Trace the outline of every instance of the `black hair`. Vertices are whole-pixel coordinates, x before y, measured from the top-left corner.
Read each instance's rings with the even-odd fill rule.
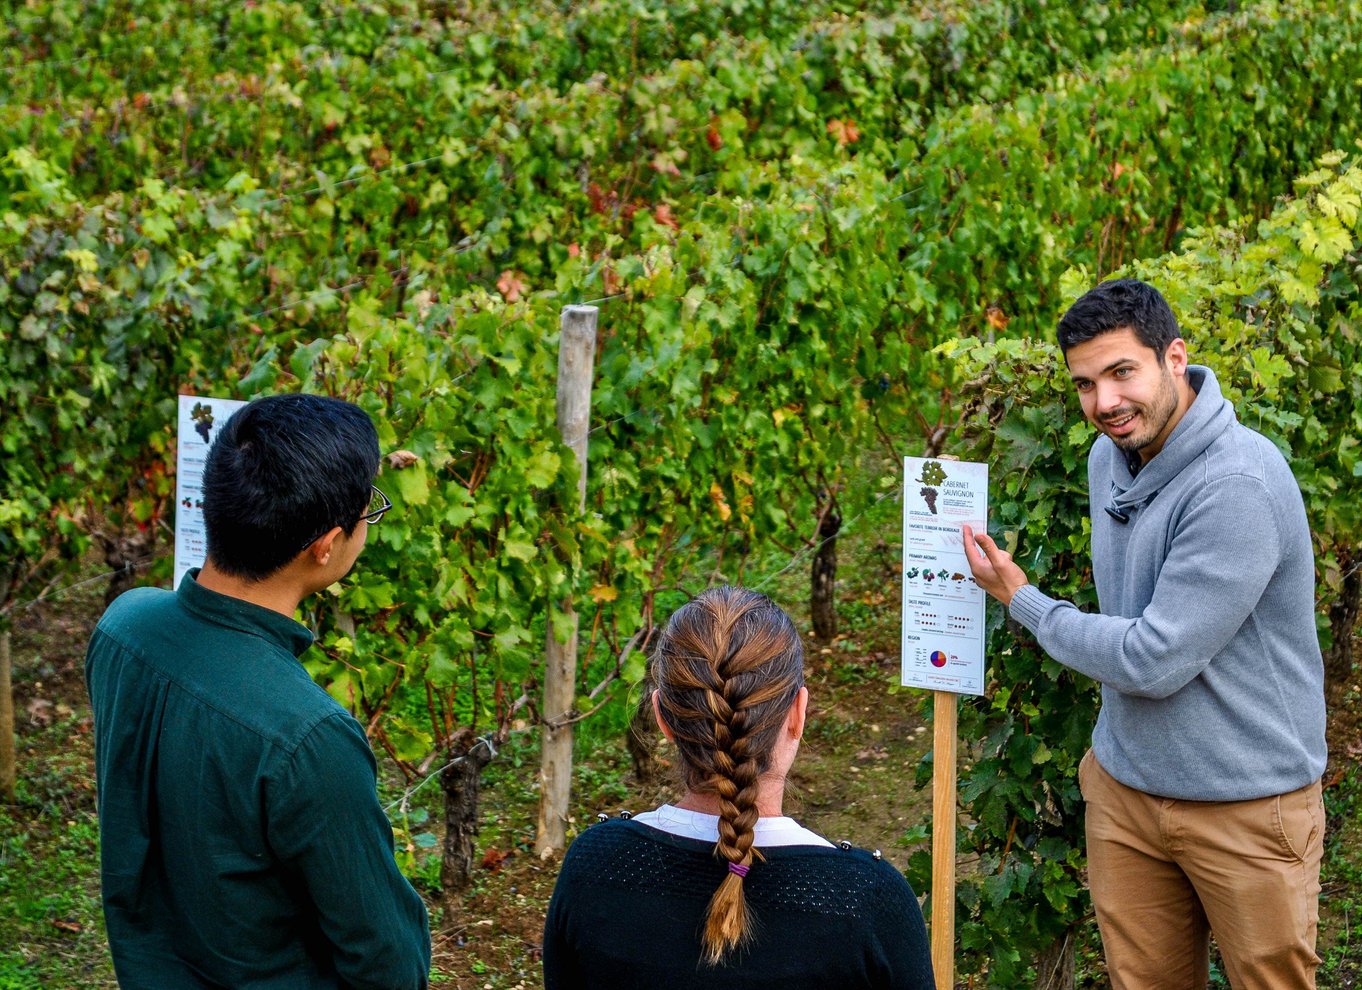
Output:
[[[1154,350],[1161,365],[1168,345],[1181,336],[1176,320],[1166,300],[1153,286],[1135,279],[1116,279],[1102,282],[1078,299],[1059,320],[1057,335],[1061,351],[1067,354],[1069,349],[1107,332],[1130,328],[1142,344]]]
[[[370,502],[372,482],[378,470],[379,454],[376,430],[368,415],[354,404],[328,397],[304,394],[286,394],[256,399],[240,409],[224,423],[207,455],[203,477],[203,507],[208,559],[224,573],[249,580],[263,580],[284,567],[312,540],[337,526],[351,534]]]

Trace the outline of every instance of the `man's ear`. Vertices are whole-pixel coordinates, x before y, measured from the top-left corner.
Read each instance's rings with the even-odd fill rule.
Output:
[[[1164,355],[1164,362],[1174,375],[1184,375],[1189,362],[1185,342],[1182,338],[1175,338],[1168,346]]]
[[[305,552],[311,555],[312,560],[319,566],[326,566],[329,562],[335,540],[344,532],[339,526],[333,528],[314,541]]]
[[[656,722],[659,728],[669,742],[675,742],[675,734],[665,721],[661,712],[658,692],[655,690],[651,692],[650,698]]]

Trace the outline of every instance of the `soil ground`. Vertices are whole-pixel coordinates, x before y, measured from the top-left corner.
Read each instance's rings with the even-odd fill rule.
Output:
[[[18,804],[0,808],[0,990],[115,987],[99,912],[97,835],[89,710],[80,673],[85,640],[102,607],[103,585],[97,582],[19,613],[13,636],[20,783]],[[843,589],[840,610],[844,634],[829,644],[807,639],[812,714],[787,795],[786,811],[823,835],[882,852],[902,869],[913,849],[903,834],[930,817],[930,789],[915,789],[915,770],[931,742],[918,693],[898,691],[897,610],[892,576],[869,554],[849,568],[863,590]],[[486,772],[479,852],[483,863],[457,922],[436,917],[434,985],[469,990],[540,987],[539,952],[543,914],[557,873],[557,861],[541,862],[533,853],[537,752],[528,733],[513,738]],[[1322,900],[1320,988],[1362,988],[1362,703],[1358,685],[1346,685],[1332,705],[1329,836]],[[573,830],[580,831],[600,814],[648,808],[677,795],[672,781],[636,782],[622,741],[582,733],[575,776]],[[1089,925],[1079,949],[1080,987],[1106,987],[1094,925]],[[438,873],[433,850],[418,861],[415,882],[432,896]],[[395,774],[384,782],[385,798],[401,794]],[[798,574],[788,592],[780,600],[798,599]]]

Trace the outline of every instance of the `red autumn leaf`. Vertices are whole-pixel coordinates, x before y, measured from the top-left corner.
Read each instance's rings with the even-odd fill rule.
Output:
[[[604,192],[597,183],[593,182],[588,185],[586,192],[592,211],[598,214],[605,214],[613,211],[618,205],[619,199],[617,191],[613,189]]]
[[[716,152],[722,148],[724,143],[714,121],[711,121],[706,132],[706,140],[711,150]]]
[[[654,208],[653,214],[655,221],[659,224],[675,230],[679,230],[679,224],[671,212],[671,207],[667,204],[663,203]]]
[[[575,241],[574,243],[569,244],[567,250],[569,257],[575,258],[580,256],[580,247]]]
[[[603,192],[597,183],[590,182],[587,187],[586,192],[590,206],[593,212],[598,213],[604,212],[604,199]]]
[[[72,933],[79,933],[83,931],[83,927],[80,923],[64,919],[59,919],[55,918],[51,920],[52,925],[60,930]]]
[[[827,123],[827,131],[837,141],[838,145],[844,147],[859,140],[859,131],[853,121],[834,118]]]
[[[528,287],[519,273],[509,269],[503,271],[498,278],[496,286],[507,302],[513,303],[519,300]]]
[[[151,100],[150,95],[145,92],[138,92],[133,98],[133,103],[134,107],[140,110],[145,108],[150,104]]]

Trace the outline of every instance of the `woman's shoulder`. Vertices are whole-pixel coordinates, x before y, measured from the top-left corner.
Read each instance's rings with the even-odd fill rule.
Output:
[[[795,846],[772,848],[764,851],[765,861],[755,863],[748,878],[749,892],[755,900],[776,904],[792,909],[829,915],[870,917],[888,911],[896,914],[917,909],[916,895],[902,873],[876,850],[859,849],[843,841],[831,847]]]
[[[723,864],[714,857],[714,843],[671,835],[637,822],[614,818],[591,825],[579,834],[569,846],[558,876],[558,887],[570,887],[581,891],[605,889],[708,899],[723,876]]]
[[[748,881],[749,893],[758,898],[772,897],[780,901],[816,903],[842,910],[859,910],[871,904],[916,901],[916,896],[902,873],[877,850],[860,849],[845,841],[826,845],[796,844],[760,847]],[[665,875],[684,874],[688,886],[698,870],[709,881],[711,872],[722,879],[722,864],[714,858],[714,842],[672,834],[629,818],[619,817],[603,819],[582,831],[568,847],[562,872],[578,875],[610,875],[619,878],[649,874],[657,881]]]
[[[639,827],[626,818],[605,818],[600,821],[593,823],[573,838],[566,851],[564,866],[588,856],[597,856],[623,849],[640,842],[643,838]]]
[[[801,845],[769,848],[763,852],[771,859],[787,859],[793,864],[799,864],[807,868],[816,868],[878,882],[901,883],[908,885],[902,874],[878,849],[868,849],[855,846],[848,841],[844,840],[825,846]]]

